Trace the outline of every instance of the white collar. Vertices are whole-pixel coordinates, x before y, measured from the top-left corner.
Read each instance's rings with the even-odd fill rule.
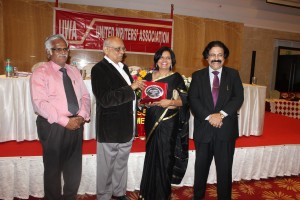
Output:
[[[224,67],[219,68],[221,69],[216,70],[212,69],[209,65],[209,74],[210,74],[214,71],[218,71],[220,75],[222,72],[222,68]]]
[[[122,62],[118,62],[118,64],[114,63],[111,59],[106,56],[103,57],[108,61],[108,62],[117,67],[119,67],[123,69],[124,64]]]

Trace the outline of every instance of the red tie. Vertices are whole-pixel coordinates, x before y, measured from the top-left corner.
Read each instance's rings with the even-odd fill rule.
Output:
[[[217,98],[218,100],[219,88],[219,79],[218,75],[219,73],[220,72],[216,71],[211,72],[215,75],[214,76],[212,87],[212,94],[213,98],[214,106],[216,106]]]

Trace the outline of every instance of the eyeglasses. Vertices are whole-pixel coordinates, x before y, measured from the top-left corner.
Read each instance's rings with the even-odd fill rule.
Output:
[[[124,47],[118,47],[106,46],[113,49],[117,52],[119,53],[121,50],[124,52],[126,51],[126,48]]]
[[[55,51],[59,53],[66,52],[70,51],[69,50],[69,48],[51,48],[52,51]]]
[[[225,56],[222,54],[209,54],[209,57],[213,57],[222,58]]]

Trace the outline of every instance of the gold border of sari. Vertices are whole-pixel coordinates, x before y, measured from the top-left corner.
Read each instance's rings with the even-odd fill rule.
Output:
[[[178,114],[178,111],[173,114],[169,116],[164,118],[164,117],[169,109],[167,107],[167,110],[166,108],[160,117],[156,123],[155,121],[155,123],[149,134],[149,135],[146,140],[146,145],[152,135],[154,131],[161,121],[164,121],[170,119],[174,117]]]
[[[171,73],[165,76],[155,79],[151,80],[154,82],[158,81],[159,80],[163,79],[170,76],[174,74],[176,72],[171,72]],[[152,77],[153,79],[153,75],[152,73]]]

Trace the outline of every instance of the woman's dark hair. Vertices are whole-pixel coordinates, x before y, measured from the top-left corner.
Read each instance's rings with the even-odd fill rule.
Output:
[[[170,69],[171,71],[171,67],[172,67],[174,67],[176,63],[176,60],[175,55],[172,49],[166,46],[165,46],[163,47],[162,47],[158,50],[156,52],[154,56],[154,61],[155,69],[158,70],[157,63],[158,61],[161,57],[163,53],[163,52],[168,51],[170,53],[172,62],[172,66],[171,66],[170,65]]]
[[[209,57],[209,51],[214,47],[219,47],[223,49],[224,51],[224,58],[227,59],[229,55],[229,50],[225,44],[220,41],[211,41],[205,48],[202,54],[205,60],[206,59]]]

